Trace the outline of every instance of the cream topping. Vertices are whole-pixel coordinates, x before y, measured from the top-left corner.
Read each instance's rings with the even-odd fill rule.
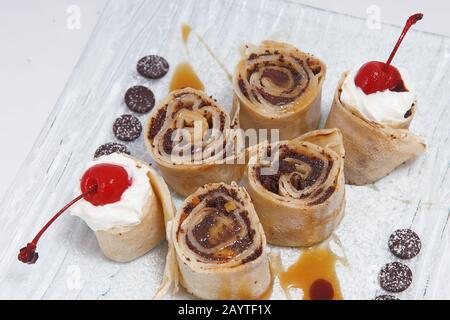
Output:
[[[95,206],[86,200],[82,199],[72,207],[71,214],[79,217],[85,221],[92,230],[96,231],[129,226],[136,225],[140,223],[143,217],[144,209],[153,191],[150,184],[147,174],[148,170],[146,166],[139,165],[135,160],[127,156],[117,153],[100,157],[91,161],[85,170],[99,163],[108,163],[122,166],[127,172],[132,182],[130,186],[124,191],[120,200],[116,202],[100,206]],[[77,193],[81,193],[81,187],[77,186]]]
[[[403,71],[401,72],[402,78],[408,91],[404,92],[396,92],[387,90],[380,92],[376,92],[368,95],[363,92],[361,88],[357,87],[354,80],[359,68],[359,67],[350,72],[347,76],[342,86],[342,92],[340,98],[343,103],[353,106],[363,114],[367,119],[379,123],[388,124],[394,122],[400,122],[405,120],[404,116],[411,107],[415,99],[415,91],[408,80]]]

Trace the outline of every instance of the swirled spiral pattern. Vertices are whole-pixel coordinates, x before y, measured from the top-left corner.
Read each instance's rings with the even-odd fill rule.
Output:
[[[172,91],[153,111],[147,124],[146,133],[147,147],[152,157],[162,172],[169,185],[182,195],[187,195],[207,183],[223,181],[229,183],[240,178],[244,166],[233,166],[224,164],[229,158],[234,159],[237,155],[234,141],[231,137],[232,133],[230,129],[238,127],[237,113],[232,119],[217,102],[211,96],[207,96],[204,92],[190,88]]]
[[[220,134],[226,135],[226,130],[231,127],[229,115],[217,103],[213,98],[200,91],[188,88],[174,91],[170,95],[152,116],[149,125],[148,135],[147,136],[151,143],[151,147],[156,155],[163,160],[181,163],[193,162],[197,161],[204,162],[210,162],[218,159],[224,155],[223,142],[220,138]],[[216,149],[220,152],[215,153]]]
[[[329,235],[340,220],[343,212],[345,187],[344,183],[342,138],[338,130],[318,130],[293,140],[272,144],[265,148],[259,148],[257,156],[253,156],[247,172],[247,181],[249,192],[252,198],[269,242],[273,244],[292,246],[307,246],[321,241]],[[264,152],[269,160],[264,160]]]
[[[263,41],[260,46],[250,45],[246,47],[246,57],[238,64],[234,77],[234,88],[242,108],[240,116],[242,128],[276,128],[281,130],[282,139],[288,139],[310,130],[316,129],[320,118],[320,102],[321,88],[325,75],[325,66],[320,60],[309,54],[303,52],[288,44],[271,41]],[[291,127],[287,121],[286,116],[295,123]],[[304,123],[299,127],[298,123]]]
[[[271,280],[265,249],[266,242],[264,233],[247,192],[235,184],[229,185],[220,183],[205,185],[187,198],[177,214],[172,229],[172,236],[184,287],[198,297],[218,299],[255,298],[261,295],[267,288]]]
[[[324,153],[312,147],[307,142],[296,146],[287,144],[281,144],[279,152],[278,171],[272,175],[262,175],[261,171],[264,166],[260,165],[256,166],[255,172],[259,181],[264,188],[278,196],[291,198],[310,206],[322,203],[328,199],[334,192],[339,164],[336,158],[329,154]]]

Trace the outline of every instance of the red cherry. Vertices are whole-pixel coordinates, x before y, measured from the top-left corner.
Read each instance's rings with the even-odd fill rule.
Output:
[[[391,65],[386,65],[385,63],[377,61],[371,61],[366,63],[361,67],[356,75],[354,80],[356,85],[362,89],[365,94],[369,94],[381,91],[387,90],[401,92],[407,91],[403,83],[400,73],[397,68]]]
[[[380,91],[387,90],[401,92],[407,91],[398,69],[391,65],[393,59],[405,35],[412,25],[423,18],[423,14],[418,13],[409,17],[396,44],[393,49],[386,63],[375,61],[370,61],[362,66],[355,77],[355,85],[362,89],[366,95]]]
[[[334,296],[334,290],[332,284],[328,281],[324,279],[319,278],[312,283],[309,290],[310,299],[313,300],[332,300]]]
[[[97,186],[97,191],[93,193],[90,193],[84,196],[85,200],[96,206],[104,205],[116,202],[120,200],[123,193],[131,184],[131,179],[129,179],[127,171],[120,165],[101,163],[93,166],[86,170],[82,177],[80,184],[80,187],[83,193],[94,186]]]
[[[129,179],[127,171],[122,167],[118,165],[108,164],[98,164],[89,168],[83,175],[80,185],[82,193],[67,204],[50,219],[36,235],[33,240],[24,247],[20,249],[18,256],[18,260],[24,263],[30,264],[34,264],[37,260],[39,256],[36,250],[37,244],[40,238],[55,220],[71,206],[82,198],[96,206],[115,202],[119,201],[123,193],[131,184],[131,179]]]

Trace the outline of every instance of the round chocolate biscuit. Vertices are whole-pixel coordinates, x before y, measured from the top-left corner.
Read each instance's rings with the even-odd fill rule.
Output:
[[[132,141],[137,139],[140,135],[142,131],[142,125],[140,121],[135,116],[128,114],[124,114],[119,117],[114,121],[113,126],[113,132],[117,139],[124,141]]]
[[[111,153],[122,153],[130,155],[130,152],[126,146],[120,143],[114,142],[109,142],[99,146],[95,152],[94,157],[97,158],[101,156],[113,154]]]
[[[156,55],[149,55],[140,59],[137,64],[137,70],[139,74],[147,78],[152,79],[157,79],[163,77],[167,73],[169,69],[169,65],[167,61],[163,57]]]
[[[400,300],[399,298],[393,295],[385,294],[387,295],[381,295],[377,296],[372,300]]]
[[[418,235],[413,231],[409,229],[398,229],[392,233],[389,239],[388,244],[389,250],[397,257],[403,259],[410,259],[418,255],[421,249],[421,241]]]
[[[381,287],[385,290],[389,292],[396,293],[401,292],[407,289],[411,285],[412,281],[412,273],[409,267],[403,263],[397,262],[393,262],[385,265],[381,270],[379,274],[379,282]]]
[[[145,86],[138,85],[129,88],[126,92],[124,98],[126,104],[129,109],[134,112],[142,114],[150,111],[154,107],[155,103],[155,98],[153,92]]]

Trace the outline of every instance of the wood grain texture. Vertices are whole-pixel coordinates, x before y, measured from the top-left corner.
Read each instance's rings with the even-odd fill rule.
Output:
[[[303,6],[293,2],[268,0],[230,1],[187,0],[173,1],[162,0],[142,1],[109,1],[100,19],[87,47],[25,163],[0,205],[0,298],[66,299],[137,298],[151,298],[161,280],[166,248],[164,243],[142,258],[127,264],[113,263],[102,257],[93,233],[82,221],[69,215],[63,216],[42,239],[39,248],[40,260],[35,266],[23,265],[17,261],[17,252],[50,216],[72,198],[81,172],[99,144],[114,140],[111,127],[115,117],[127,111],[122,99],[127,87],[136,84],[149,85],[159,101],[166,94],[171,73],[178,62],[189,59],[205,85],[207,91],[227,107],[231,107],[232,87],[226,76],[197,39],[191,36],[187,49],[182,45],[180,27],[183,22],[190,24],[204,39],[230,72],[239,59],[239,46],[269,38],[289,42],[320,57],[327,64],[328,70],[323,92],[323,115],[327,115],[337,82],[342,72],[368,60],[386,58],[401,29],[383,24],[381,30],[368,30],[364,20]],[[338,272],[344,297],[348,299],[370,299],[381,292],[377,283],[379,267],[395,259],[387,249],[387,240],[393,229],[410,226],[422,237],[423,247],[419,257],[407,262],[414,274],[413,286],[399,296],[403,299],[450,299],[450,257],[449,228],[450,188],[449,164],[450,160],[449,128],[450,38],[413,31],[405,40],[394,62],[398,66],[409,71],[418,91],[419,109],[411,127],[412,131],[425,137],[429,146],[426,154],[402,166],[388,176],[373,185],[361,187],[347,186],[347,203],[346,214],[331,242],[334,247],[340,242],[350,267],[338,266]],[[150,81],[138,76],[135,70],[137,59],[152,52],[166,57],[171,65],[170,74],[161,80]],[[142,137],[129,145],[134,155],[150,162]],[[270,248],[281,253],[285,267],[297,258],[299,250]],[[276,283],[273,298],[284,298]],[[189,297],[182,293],[173,298]],[[145,122],[146,115],[138,117]]]

